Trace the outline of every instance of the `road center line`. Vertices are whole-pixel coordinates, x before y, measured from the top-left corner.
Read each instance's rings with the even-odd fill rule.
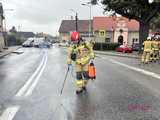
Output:
[[[26,83],[17,93],[15,96],[15,97],[19,97],[31,95],[39,80],[39,79],[43,72],[45,68],[47,61],[47,55],[46,51],[43,51],[44,54],[42,60],[40,64],[36,70]],[[0,120],[13,120],[14,117],[19,110],[20,108],[20,106],[13,106],[15,107],[10,107],[6,109],[0,117]],[[33,83],[33,81],[35,77],[35,81]],[[30,88],[28,87],[31,86]],[[27,90],[28,88],[28,92]]]
[[[147,71],[143,69],[138,68],[131,66],[128,65],[114,60],[113,59],[109,59],[110,62],[114,63],[127,68],[141,73],[155,78],[158,79],[160,79],[160,75],[149,71]]]
[[[1,117],[0,115],[0,120],[12,120],[14,117],[16,113],[17,113],[20,108],[19,106],[13,106],[15,107],[10,107],[6,109],[2,115]]]
[[[46,54],[44,64],[38,75],[33,83],[25,94],[24,96],[26,97],[31,95],[33,91],[38,83],[41,76],[46,66],[47,60],[48,58]]]
[[[20,96],[24,95],[25,92],[29,86],[32,82],[35,77],[38,73],[42,67],[45,59],[45,57],[44,55],[40,64],[36,70],[29,79],[20,90],[19,90],[15,96],[16,97],[22,97]]]

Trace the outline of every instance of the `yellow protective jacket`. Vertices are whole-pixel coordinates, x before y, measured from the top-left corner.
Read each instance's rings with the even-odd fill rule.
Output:
[[[159,50],[159,43],[160,42],[156,41],[151,42],[153,43],[153,47],[152,50]]]
[[[75,53],[76,55],[76,60],[74,62],[79,65],[85,65],[89,63],[90,59],[93,59],[95,57],[92,47],[91,43],[87,42],[83,42],[78,45],[71,45],[68,49],[68,55],[67,62],[68,64],[72,64],[73,60],[71,58],[72,53]]]
[[[160,49],[160,41],[158,41],[159,51]]]
[[[144,44],[144,51],[147,52],[151,52],[153,48],[153,46],[152,41],[144,41],[143,46]]]

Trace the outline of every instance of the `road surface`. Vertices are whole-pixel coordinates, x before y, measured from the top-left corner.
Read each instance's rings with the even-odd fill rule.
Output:
[[[65,74],[67,69],[66,60],[66,49],[54,46],[50,49],[22,48],[24,52],[23,54],[12,54],[0,60],[0,109],[1,115],[0,120],[160,120],[160,77],[159,64],[156,63],[148,66],[140,65],[138,59],[123,58],[110,56],[98,55],[95,60],[97,71],[97,79],[94,81],[90,81],[87,87],[87,92],[80,95],[75,95],[75,80],[74,67],[69,73],[67,81],[62,95],[60,97],[60,92]]]

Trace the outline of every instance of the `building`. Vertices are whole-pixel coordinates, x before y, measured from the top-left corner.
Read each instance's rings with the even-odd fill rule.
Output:
[[[74,20],[63,20],[59,29],[59,37],[60,41],[70,40],[70,34],[71,32],[76,30],[76,21]],[[78,20],[78,30],[81,34],[82,37],[86,39],[90,39],[90,36],[93,40],[93,31],[92,33],[93,27],[93,19],[91,22],[91,33],[89,33],[90,20]]]
[[[97,42],[104,42],[108,43],[113,42],[115,43],[132,45],[134,43],[139,43],[139,22],[138,22],[135,20],[130,20],[124,17],[94,17],[92,21],[92,27],[91,39],[93,39]],[[75,30],[75,21],[73,20],[63,20],[60,27],[59,32],[60,40],[69,40],[70,34],[70,32]],[[88,39],[89,37],[89,20],[78,20],[78,29],[82,36],[84,38]]]
[[[17,37],[19,38],[23,41],[27,40],[29,38],[35,37],[35,34],[32,32],[25,32],[19,31],[21,32],[17,32]]]
[[[134,43],[139,42],[139,22],[138,22],[135,20],[130,20],[126,18],[122,17],[94,17],[93,20],[93,29],[96,43],[97,42],[112,42],[122,44],[126,43],[124,44],[132,45]]]
[[[4,50],[2,49],[6,46],[5,45],[3,34],[3,19],[4,21],[3,8],[2,3],[0,3],[0,52]]]

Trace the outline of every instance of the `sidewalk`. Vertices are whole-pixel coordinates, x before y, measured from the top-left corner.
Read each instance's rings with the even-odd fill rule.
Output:
[[[11,46],[13,47],[8,47],[8,49],[4,49],[4,51],[2,52],[0,52],[0,58],[2,58],[7,55],[8,55],[13,52],[22,47],[20,46]]]
[[[131,58],[140,59],[141,56],[140,55],[139,56],[137,52],[129,53],[124,53],[113,51],[95,51],[95,54],[106,55],[113,56],[126,57]]]

